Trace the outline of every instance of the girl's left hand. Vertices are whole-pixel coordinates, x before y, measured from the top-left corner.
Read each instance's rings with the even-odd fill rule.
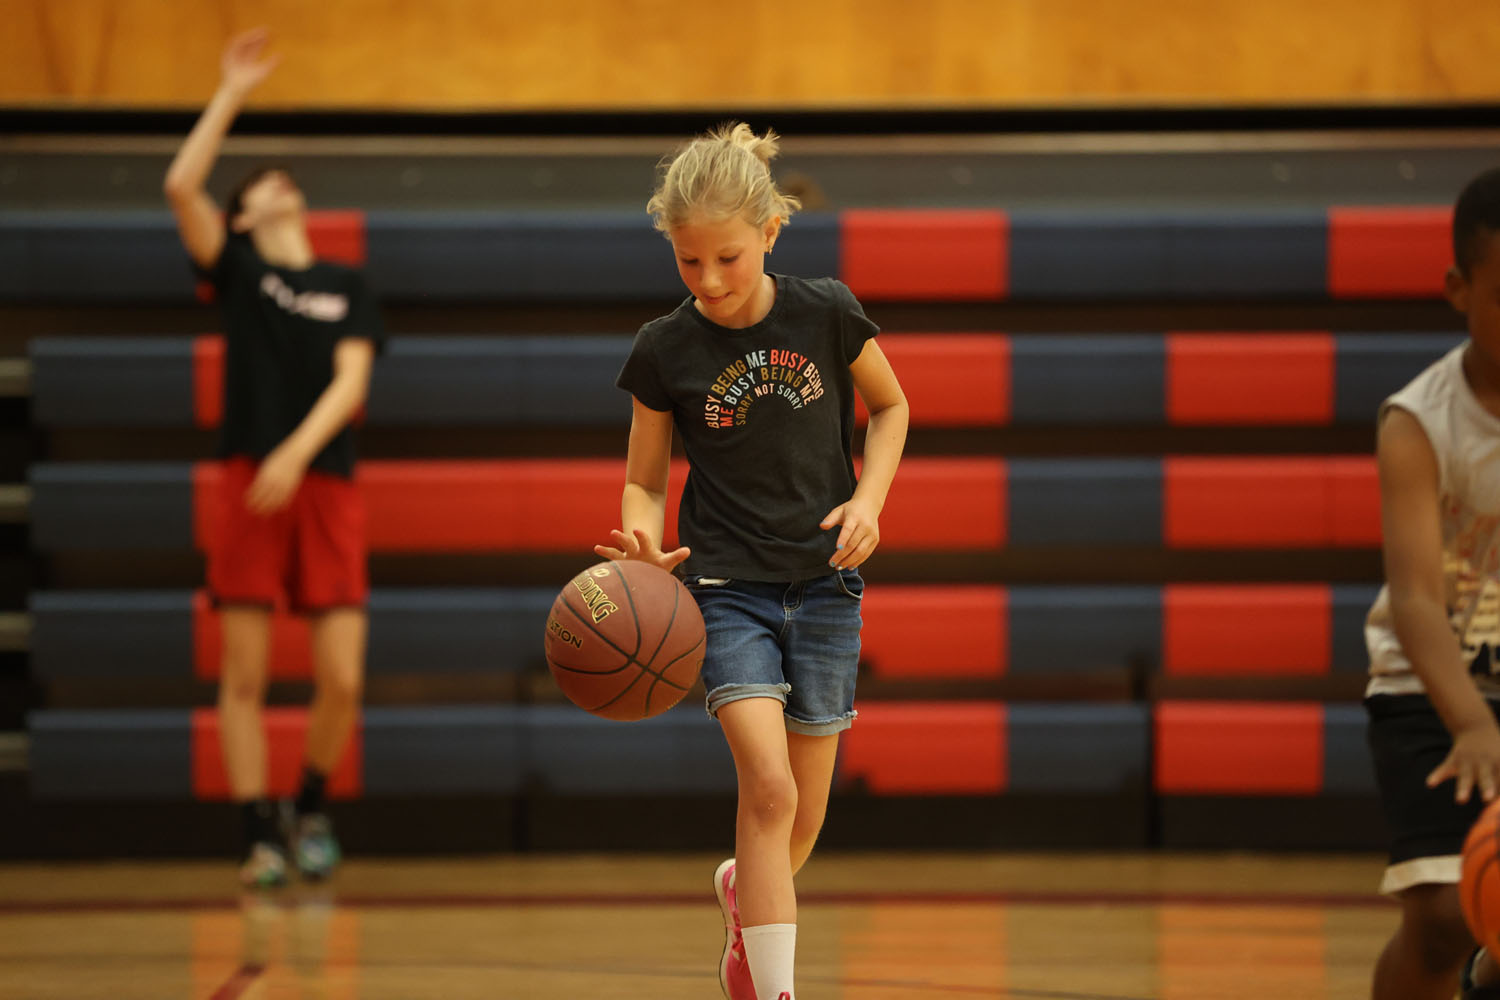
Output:
[[[848,569],[857,567],[869,558],[879,544],[880,535],[877,509],[856,497],[832,510],[823,520],[819,526],[826,530],[838,525],[843,525],[837,541],[836,551],[829,564],[836,569]]]

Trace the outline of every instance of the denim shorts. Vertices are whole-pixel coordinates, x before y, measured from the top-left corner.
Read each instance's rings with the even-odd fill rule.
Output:
[[[860,645],[862,578],[855,568],[793,583],[729,580],[693,575],[683,580],[701,608],[708,644],[702,671],[709,715],[716,716],[722,705],[747,698],[770,697],[782,701],[787,731],[810,735],[830,735],[849,728],[856,715],[853,704]]]

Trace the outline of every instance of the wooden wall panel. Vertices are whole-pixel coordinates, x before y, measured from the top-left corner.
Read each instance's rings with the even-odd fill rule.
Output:
[[[635,0],[0,0],[0,103],[165,106],[199,105],[215,86],[220,48],[230,32],[264,23],[273,29],[284,64],[256,96],[258,106],[465,109],[775,106],[1038,105],[1157,102],[1220,103],[1500,100],[1500,19],[1480,16],[1475,0],[868,0],[740,0],[720,3]]]

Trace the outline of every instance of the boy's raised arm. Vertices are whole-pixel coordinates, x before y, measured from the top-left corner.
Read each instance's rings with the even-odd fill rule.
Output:
[[[276,58],[261,58],[269,35],[264,29],[256,29],[236,37],[227,45],[222,62],[223,73],[220,86],[169,167],[162,187],[176,219],[180,237],[189,254],[200,267],[210,267],[217,261],[225,240],[225,224],[218,207],[206,190],[206,181],[218,156],[223,140],[249,92],[264,79],[275,66]]]

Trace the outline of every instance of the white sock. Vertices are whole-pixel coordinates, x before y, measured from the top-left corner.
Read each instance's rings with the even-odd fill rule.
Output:
[[[742,928],[746,956],[757,993],[757,1000],[781,1000],[783,993],[794,1000],[793,988],[796,938],[796,924],[770,924]]]

